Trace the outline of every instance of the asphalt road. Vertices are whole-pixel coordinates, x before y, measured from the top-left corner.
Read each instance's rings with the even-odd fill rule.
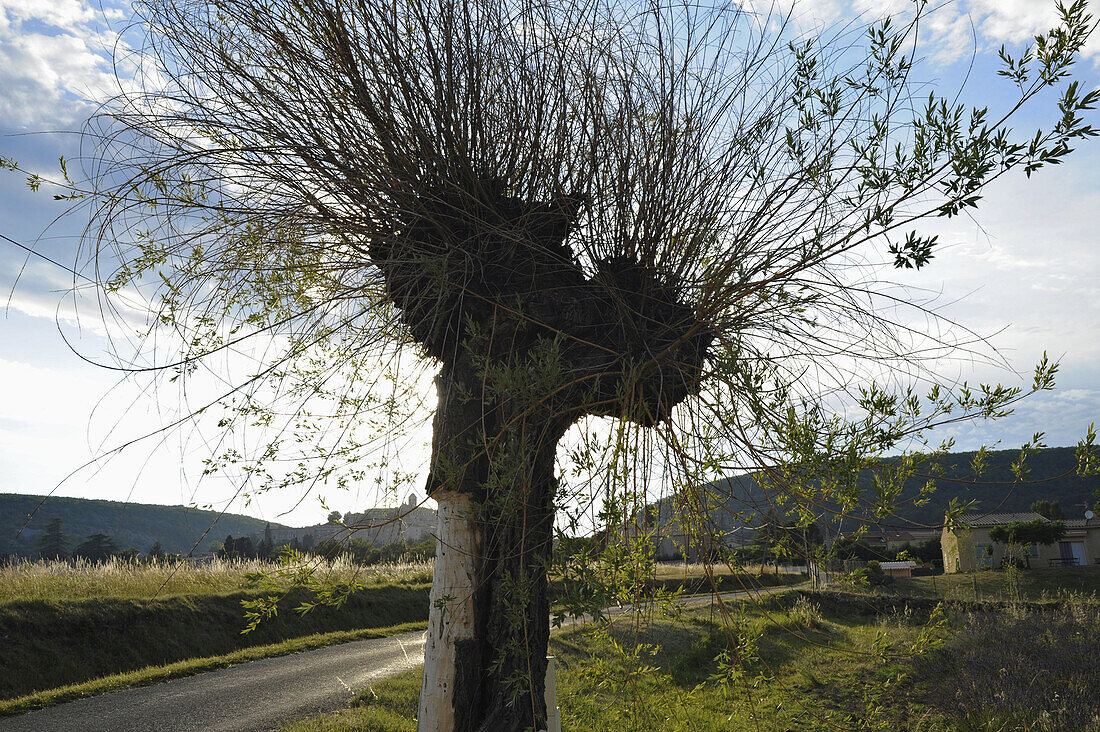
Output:
[[[94,696],[13,717],[0,717],[0,732],[192,732],[265,732],[291,719],[302,718],[345,707],[350,700],[371,683],[423,664],[424,631],[415,631],[394,636],[356,641],[279,657],[264,659],[153,685]],[[707,603],[711,596],[680,598],[682,604]],[[747,592],[722,593],[723,601],[745,596]],[[768,594],[789,587],[756,590],[757,594]],[[628,607],[607,609],[611,615],[629,611]]]
[[[264,659],[159,684],[99,695],[14,717],[0,718],[0,730],[46,732],[183,732],[195,730],[234,732],[259,732],[269,730],[290,719],[305,717],[341,708],[371,683],[423,663],[424,632],[417,631],[384,638],[362,640],[284,656]]]

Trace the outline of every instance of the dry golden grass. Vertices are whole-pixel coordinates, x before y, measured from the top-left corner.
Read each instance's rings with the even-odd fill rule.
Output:
[[[280,577],[277,570],[290,574],[312,571],[318,579],[353,582],[365,585],[392,583],[431,582],[433,563],[428,561],[362,566],[342,556],[332,561],[304,556],[285,567],[258,560],[213,560],[205,562],[138,562],[115,558],[99,564],[85,561],[23,561],[8,565],[0,565],[0,604],[31,600],[66,601],[100,598],[132,599],[201,594],[221,594],[257,587],[259,581],[249,576],[264,572],[278,585],[287,586],[293,582],[288,576]]]

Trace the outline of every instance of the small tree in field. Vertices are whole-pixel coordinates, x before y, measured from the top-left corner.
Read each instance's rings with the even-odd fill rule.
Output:
[[[259,487],[350,481],[368,447],[355,431],[380,414],[390,426],[404,393],[379,394],[385,363],[432,365],[437,393],[427,490],[439,507],[438,547],[419,721],[420,730],[523,730],[545,725],[543,682],[549,625],[548,570],[556,511],[575,512],[579,499],[555,475],[556,450],[572,425],[592,428],[570,454],[576,471],[598,477],[609,515],[638,516],[647,480],[662,474],[683,492],[736,465],[762,468],[769,489],[808,527],[824,497],[848,510],[859,500],[854,477],[883,453],[943,421],[1000,416],[1023,392],[1002,387],[894,391],[873,382],[873,376],[925,378],[922,360],[952,354],[955,342],[900,326],[881,309],[893,303],[871,273],[880,256],[897,268],[919,268],[935,256],[937,240],[916,230],[923,218],[955,215],[975,206],[985,186],[1015,167],[1029,174],[1069,153],[1074,140],[1094,134],[1079,115],[1098,99],[1066,78],[1092,24],[1082,2],[1063,9],[1061,24],[1017,57],[1004,52],[1004,73],[1018,94],[1004,110],[971,109],[932,92],[918,81],[916,36],[925,5],[907,19],[814,38],[795,33],[784,21],[728,6],[532,0],[286,0],[147,0],[136,5],[147,35],[148,89],[116,98],[88,126],[90,183],[73,189],[92,216],[86,239],[108,296],[142,290],[152,297],[151,343],[183,350],[163,370],[183,379],[220,356],[252,359],[249,374],[217,401],[229,411],[219,428],[246,423],[278,432],[245,473]],[[1008,123],[1022,105],[1060,85],[1057,116],[1045,131],[1016,136]],[[876,515],[887,512],[905,475],[927,457],[902,459],[876,487]],[[1055,367],[1043,362],[1031,390],[1051,388]],[[210,472],[241,465],[239,453],[212,457]],[[265,473],[276,458],[297,468]]]
[[[119,553],[119,549],[113,539],[108,535],[101,533],[96,533],[89,536],[74,549],[74,556],[82,558],[92,562],[103,562]]]

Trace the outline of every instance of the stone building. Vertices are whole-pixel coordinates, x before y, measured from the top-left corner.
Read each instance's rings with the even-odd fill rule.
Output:
[[[350,512],[344,516],[342,522],[273,531],[273,540],[277,543],[289,542],[296,538],[302,542],[307,535],[316,543],[328,540],[342,541],[352,539],[369,543],[376,547],[401,542],[413,545],[434,534],[437,527],[436,510],[419,505],[419,500],[415,494],[410,494],[404,504],[394,508],[371,508],[358,513]]]

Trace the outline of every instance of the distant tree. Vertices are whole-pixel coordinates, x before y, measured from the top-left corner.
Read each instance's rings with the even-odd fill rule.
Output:
[[[231,559],[249,559],[257,557],[256,549],[251,537],[246,536],[235,538],[231,535],[227,535],[221,551],[219,554],[222,558]]]
[[[238,538],[236,544],[236,550],[239,557],[245,559],[255,559],[257,555],[255,544],[250,536]]]
[[[831,546],[831,552],[836,558],[847,560],[858,560],[867,561],[884,559],[883,553],[867,544],[857,537],[839,537]]]
[[[1031,505],[1030,510],[1052,521],[1060,520],[1064,518],[1062,510],[1059,502],[1042,499],[1034,501]]]
[[[1030,566],[1030,558],[1024,550],[1027,547],[1039,544],[1050,545],[1060,540],[1066,534],[1066,524],[1062,521],[1050,521],[1042,519],[1028,522],[1013,522],[1004,526],[997,526],[990,530],[989,535],[993,541],[1005,544],[1008,551],[1006,558],[1014,566]]]
[[[165,555],[162,545],[158,538],[148,552],[148,558],[155,560],[163,559]]]
[[[758,530],[754,543],[762,546],[779,556],[805,558],[809,548],[822,545],[824,541],[820,527],[815,523],[804,524],[793,518],[778,517],[775,511],[770,511],[765,522]]]
[[[867,562],[867,581],[869,585],[873,586],[890,584],[893,579],[884,572],[879,561],[871,560]]]
[[[95,562],[101,562],[119,553],[119,549],[112,538],[108,535],[101,533],[96,533],[87,537],[87,539],[76,547],[73,555]]]
[[[375,542],[358,539],[339,540],[327,539],[306,550],[319,557],[330,559],[342,555],[346,555],[359,564],[367,565],[408,561],[423,561],[434,556],[436,548],[434,536],[429,535],[415,543],[400,541],[378,546]]]
[[[257,549],[257,556],[261,559],[270,559],[274,553],[274,543],[270,524],[268,521],[265,526],[263,539],[259,543]]]
[[[902,559],[901,554],[904,552],[908,553],[906,558],[917,560],[926,563],[942,562],[942,552],[941,539],[935,538],[914,544],[908,543],[901,548],[895,556],[898,560]]]
[[[49,521],[38,542],[38,555],[44,559],[62,559],[68,557],[69,553],[67,539],[62,530],[62,519],[55,517]]]
[[[328,524],[335,524],[340,522],[342,518],[341,512],[334,510],[329,513],[327,520]]]

